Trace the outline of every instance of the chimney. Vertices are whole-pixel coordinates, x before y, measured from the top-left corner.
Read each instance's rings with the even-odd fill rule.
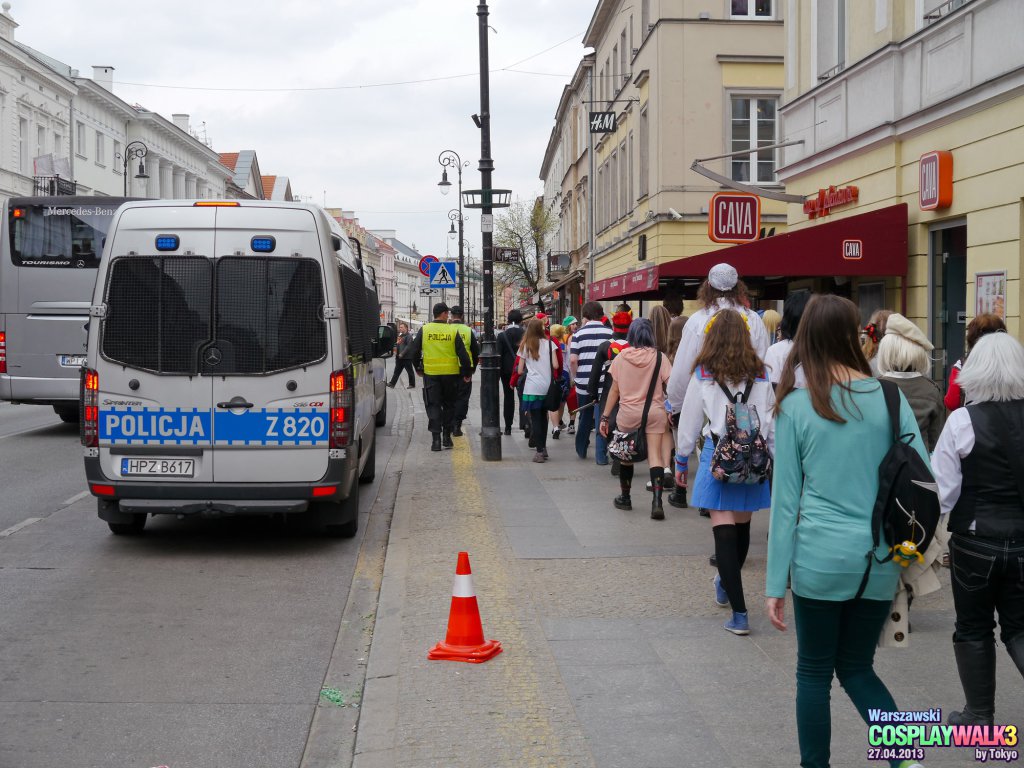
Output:
[[[113,75],[114,67],[107,65],[93,65],[93,81],[99,86],[112,93],[113,91]]]
[[[190,115],[182,113],[174,113],[172,116],[173,124],[188,134],[189,131],[189,121]]]
[[[11,4],[5,1],[0,8],[2,8],[2,13],[0,13],[0,38],[13,41],[14,37],[14,30],[19,26],[10,15]]]

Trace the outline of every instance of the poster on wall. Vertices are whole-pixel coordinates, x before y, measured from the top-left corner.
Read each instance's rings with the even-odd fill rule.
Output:
[[[983,314],[994,314],[1005,320],[1006,271],[999,272],[976,273],[976,309],[975,316]]]

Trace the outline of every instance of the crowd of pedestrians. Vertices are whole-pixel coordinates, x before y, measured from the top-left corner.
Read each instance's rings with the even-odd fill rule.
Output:
[[[924,563],[950,566],[956,621],[951,659],[960,673],[966,703],[948,716],[950,723],[989,725],[995,722],[996,624],[1011,661],[1024,674],[1024,350],[998,317],[983,314],[968,324],[965,356],[953,366],[945,397],[932,380],[934,346],[918,325],[901,314],[879,309],[862,325],[858,307],[843,297],[796,292],[785,301],[782,314],[753,311],[745,286],[730,264],[718,264],[698,290],[698,310],[685,318],[681,300],[667,300],[640,319],[624,304],[607,318],[601,305],[592,301],[554,327],[540,312],[524,329],[517,310],[497,340],[502,359],[505,435],[522,428],[539,464],[549,459],[549,437],[560,437],[563,413],[576,420],[575,456],[611,468],[618,477],[618,494],[609,486],[610,504],[627,511],[635,508],[634,467],[648,464],[651,518],[664,519],[663,493],[673,507],[696,507],[709,517],[717,572],[709,598],[731,611],[723,629],[740,636],[752,631],[742,573],[749,548],[752,515],[770,514],[765,609],[772,626],[787,631],[786,602],[790,600],[797,645],[796,720],[802,767],[817,768],[830,765],[830,688],[835,677],[866,721],[869,710],[896,711],[900,706],[874,670],[874,655],[897,595],[914,591],[884,539],[875,546],[872,515],[879,491],[879,466],[895,440],[881,381],[896,385],[898,433],[933,474],[943,518]]]

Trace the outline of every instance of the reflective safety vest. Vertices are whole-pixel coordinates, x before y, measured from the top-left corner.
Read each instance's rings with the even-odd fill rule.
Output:
[[[461,369],[460,362],[455,349],[455,342],[456,334],[460,333],[460,326],[434,322],[423,325],[422,334],[423,371],[425,375],[435,376],[460,374]],[[465,326],[466,331],[470,330]]]
[[[470,361],[471,365],[475,365],[476,361],[473,359],[472,350],[472,332],[468,325],[460,323],[454,323],[453,325],[457,328],[460,335],[462,336],[465,349]]]

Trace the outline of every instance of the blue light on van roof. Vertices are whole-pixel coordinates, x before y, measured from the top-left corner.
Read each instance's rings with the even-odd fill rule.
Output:
[[[259,236],[251,238],[251,247],[254,252],[265,253],[269,253],[274,251],[276,246],[276,241],[274,237],[270,236]]]
[[[174,235],[160,235],[156,237],[156,250],[161,252],[166,251],[174,251],[178,249],[180,244],[180,240],[178,236]]]

